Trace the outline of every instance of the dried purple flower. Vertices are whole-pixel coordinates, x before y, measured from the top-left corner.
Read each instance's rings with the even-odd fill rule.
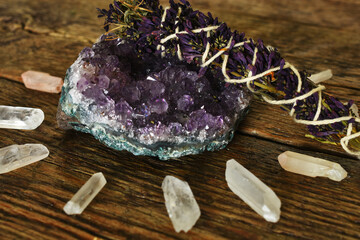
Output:
[[[297,122],[306,123],[311,134],[310,137],[322,142],[334,144],[341,144],[347,152],[353,153],[347,146],[360,151],[360,142],[357,138],[360,127],[360,119],[353,116],[357,114],[350,110],[353,105],[353,101],[344,104],[335,98],[321,92],[322,88],[313,83],[308,79],[309,75],[304,71],[298,71],[283,59],[277,49],[265,46],[262,40],[255,41],[245,38],[245,34],[232,31],[225,23],[221,23],[209,13],[207,15],[199,11],[194,11],[188,1],[182,0],[178,3],[170,0],[170,8],[164,10],[157,0],[145,0],[139,1],[121,0],[109,5],[109,10],[99,9],[99,17],[105,17],[105,30],[109,33],[109,25],[113,26],[111,32],[115,33],[115,36],[135,45],[139,57],[144,59],[153,54],[170,59],[176,56],[197,68],[199,76],[210,75],[223,81],[235,83],[242,82],[258,74],[262,75],[246,82],[247,86],[254,92],[269,102],[280,105],[282,109],[289,111]],[[187,108],[190,101],[183,96],[179,99],[181,107]],[[167,107],[159,101],[159,111]],[[205,117],[200,113],[196,118]],[[113,34],[108,38],[114,38]]]

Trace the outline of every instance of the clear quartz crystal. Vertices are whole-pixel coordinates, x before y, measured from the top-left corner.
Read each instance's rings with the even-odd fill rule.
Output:
[[[63,84],[63,80],[59,77],[51,76],[50,74],[42,72],[34,71],[29,71],[23,72],[21,76],[25,86],[30,89],[46,92],[53,93],[57,93],[61,92],[61,88]]]
[[[323,177],[327,177],[332,180],[337,181],[341,181],[347,176],[347,172],[337,163],[303,154],[287,151],[278,156],[278,160],[282,168],[286,170],[291,172],[313,177],[321,176]]]
[[[6,173],[11,171],[25,166],[43,159],[49,155],[49,151],[44,145],[40,144],[26,144],[24,145],[13,145],[6,147],[0,149],[0,174]]]
[[[312,75],[309,78],[313,83],[318,84],[327,80],[331,79],[333,75],[331,70],[329,69],[326,70]]]
[[[99,173],[92,174],[92,176],[77,192],[71,199],[71,200],[67,202],[63,209],[64,210],[66,214],[70,215],[77,214],[81,214],[83,211],[90,203],[105,185],[107,182],[104,176],[100,171]]]
[[[166,176],[162,183],[162,187],[164,194],[166,208],[174,228],[176,232],[184,231],[185,232],[189,231],[195,224],[199,218],[201,214],[200,209],[189,186],[187,182],[183,181],[172,176]]]
[[[34,108],[16,107],[0,105],[0,128],[15,129],[32,130],[37,128],[43,122],[44,118],[44,114],[42,110]]]
[[[260,215],[266,220],[270,222],[277,222],[280,217],[280,213],[281,201],[273,191],[266,185],[254,175],[240,164],[233,159],[227,161],[225,177],[229,187],[232,191],[244,201],[256,212]]]

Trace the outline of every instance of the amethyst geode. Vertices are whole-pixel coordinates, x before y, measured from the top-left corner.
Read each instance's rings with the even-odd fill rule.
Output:
[[[243,89],[238,85],[225,83],[222,79],[216,79],[212,76],[210,71],[203,76],[199,76],[197,67],[178,60],[153,56],[141,59],[137,57],[133,46],[118,39],[109,41],[103,37],[91,48],[85,48],[67,72],[59,105],[58,121],[62,128],[73,128],[80,131],[90,133],[108,146],[118,150],[127,150],[136,155],[150,155],[165,159],[199,153],[205,150],[217,150],[225,147],[231,140],[238,123],[247,112],[251,96],[247,90]]]

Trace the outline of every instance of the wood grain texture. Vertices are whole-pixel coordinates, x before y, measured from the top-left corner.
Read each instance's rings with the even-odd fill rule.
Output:
[[[64,77],[66,71],[83,47],[91,45],[102,32],[101,21],[96,18],[95,7],[105,7],[109,2],[98,0],[91,1],[77,0],[50,1],[44,0],[1,0],[0,5],[0,84],[0,103],[6,105],[38,107],[44,110],[46,118],[43,124],[35,131],[24,131],[0,129],[0,148],[12,144],[43,143],[50,149],[50,156],[42,161],[0,176],[0,239],[360,239],[360,162],[346,155],[341,148],[321,144],[304,137],[306,130],[304,126],[292,122],[287,113],[274,106],[255,101],[249,114],[237,131],[234,139],[226,149],[162,162],[153,157],[135,156],[128,152],[109,149],[89,135],[73,131],[65,131],[57,128],[55,116],[59,95],[43,93],[27,89],[21,83],[9,80],[19,80],[22,72],[30,69],[44,71],[56,76]],[[333,70],[334,78],[325,84],[329,92],[344,101],[351,99],[360,102],[359,60],[360,2],[355,0],[344,0],[294,1],[197,0],[192,2],[194,8],[211,12],[233,28],[244,32],[255,39],[262,38],[266,44],[278,47],[287,60],[312,73],[329,68]],[[281,220],[277,224],[267,223],[229,190],[224,177],[226,161],[231,158],[236,159],[272,188],[282,201]],[[165,208],[161,187],[162,180],[167,175],[172,175],[188,181],[201,208],[201,217],[191,232],[177,234],[173,229]],[[340,183],[321,178],[310,178],[286,172],[277,163],[277,155],[286,150],[291,150],[324,158],[340,163],[350,175]],[[67,216],[62,210],[63,206],[92,174],[102,171],[109,182],[84,212],[78,216]]]

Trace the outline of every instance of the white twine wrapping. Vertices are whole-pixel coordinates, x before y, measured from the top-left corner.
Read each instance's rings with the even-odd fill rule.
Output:
[[[163,27],[163,24],[165,21],[167,13],[167,10],[171,8],[170,7],[166,7],[164,10],[164,12],[162,16],[160,27]],[[166,53],[165,50],[165,46],[159,44],[157,47],[157,50],[161,50],[162,51],[161,56],[164,57],[165,57]]]
[[[312,125],[316,126],[321,125],[326,125],[354,119],[356,122],[360,123],[360,119],[357,107],[354,103],[350,108],[351,110],[350,115],[332,119],[317,120],[321,114],[322,104],[322,91],[326,88],[322,85],[318,85],[317,87],[304,94],[291,99],[277,100],[272,100],[265,96],[262,96],[263,100],[268,103],[276,105],[293,104],[289,113],[295,122],[307,125]],[[296,106],[298,100],[303,100],[316,93],[318,93],[318,99],[317,110],[313,120],[303,120],[293,117],[295,111],[294,107]],[[258,79],[272,73],[280,70],[280,66],[269,69],[261,73],[254,75],[251,70],[246,78],[238,79],[231,79],[228,75],[226,71],[229,55],[227,54],[223,56],[222,73],[224,76],[226,82],[231,83],[246,83],[249,90],[253,92],[255,91],[250,84],[257,79]],[[228,51],[234,38],[232,36],[228,42],[227,46],[225,48],[221,49],[214,55],[210,59],[206,60],[210,52],[210,41],[208,41],[205,50],[202,56],[202,62],[201,67],[205,67],[211,64],[216,59]],[[349,122],[346,136],[340,139],[340,143],[343,149],[348,153],[356,156],[360,159],[360,151],[354,151],[348,148],[349,139],[350,140],[360,137],[360,132],[352,134],[353,124]],[[188,31],[179,31],[179,27],[177,27],[174,34],[172,34],[162,39],[157,47],[158,50],[162,50],[161,56],[165,57],[165,48],[163,44],[172,39],[178,39],[177,34],[188,34]],[[302,80],[299,72],[292,64],[285,62],[283,69],[291,68],[298,80],[297,92],[301,92]],[[196,33],[206,32],[208,40],[211,35],[211,31],[216,31],[220,26],[211,26],[204,28],[191,30],[191,32]],[[330,78],[332,75],[330,69],[320,75],[322,80],[316,82],[324,81]],[[250,43],[252,41],[248,40],[234,44],[233,48],[237,48],[242,46],[246,43]],[[258,49],[255,46],[252,64],[255,67]],[[168,8],[165,8],[162,18],[161,27],[165,20]],[[178,59],[183,60],[183,59],[179,44],[177,45],[178,51]],[[178,22],[178,18],[182,12],[180,7],[176,19],[175,26]],[[273,51],[275,49],[271,46],[267,46],[269,51]],[[315,75],[313,79],[317,79],[320,77]]]

